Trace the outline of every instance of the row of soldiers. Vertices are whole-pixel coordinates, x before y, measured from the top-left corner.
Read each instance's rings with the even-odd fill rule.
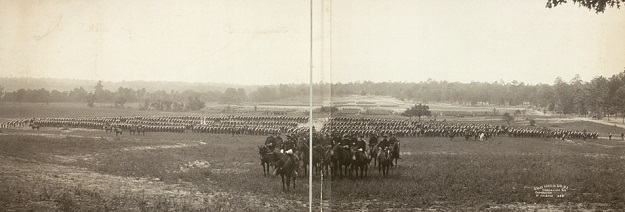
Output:
[[[221,125],[209,126],[201,125],[197,125],[192,127],[192,132],[199,133],[224,134],[236,134],[259,135],[266,135],[267,133],[282,132],[294,132],[300,128],[296,127],[277,125],[241,125],[239,126],[235,125],[219,126]]]
[[[373,118],[337,117],[330,119],[320,131],[324,133],[337,132],[342,134],[347,133],[352,133],[363,134],[367,136],[377,133],[385,133],[383,134],[395,133],[400,137],[464,137],[468,139],[472,137],[478,138],[482,134],[487,137],[496,136],[507,135],[511,137],[531,137],[567,139],[597,139],[600,135],[595,132],[569,130],[561,129],[553,130],[545,128],[531,127],[513,127],[484,123],[467,123],[426,121],[404,120]]]
[[[0,123],[0,128],[12,128],[23,127],[28,126],[29,122],[30,124],[29,119],[20,119],[16,120],[12,120]]]
[[[186,130],[192,130],[193,132],[214,133],[228,133],[241,134],[264,135],[268,132],[285,131],[296,131],[298,127],[298,122],[306,121],[308,117],[292,116],[239,116],[231,115],[229,116],[203,117],[199,116],[143,116],[89,117],[67,118],[58,117],[56,118],[38,118],[11,120],[6,122],[0,123],[0,127],[4,128],[17,127],[24,127],[32,124],[43,127],[70,127],[96,129],[102,129],[112,125],[118,126],[117,128],[125,130],[129,129],[133,126],[143,126],[147,131],[158,132],[178,132]]]

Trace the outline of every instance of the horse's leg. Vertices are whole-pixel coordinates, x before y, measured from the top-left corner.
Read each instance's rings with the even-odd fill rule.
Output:
[[[286,175],[286,190],[289,191],[290,189],[290,182],[293,177],[292,178],[291,174],[288,173],[284,175]]]
[[[261,162],[261,164],[263,168],[264,176],[267,177],[266,166],[264,162]]]
[[[285,189],[285,183],[284,174],[279,174],[281,175],[282,187],[283,188],[282,190],[284,193]]]

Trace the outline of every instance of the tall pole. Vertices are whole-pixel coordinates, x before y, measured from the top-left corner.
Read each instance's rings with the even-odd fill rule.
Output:
[[[313,187],[312,180],[313,169],[312,162],[313,161],[312,156],[313,151],[312,150],[313,120],[312,112],[313,110],[313,0],[310,0],[310,59],[310,72],[309,81],[310,79],[309,85],[310,87],[309,112],[309,167],[308,178],[309,176],[309,211],[312,212]]]

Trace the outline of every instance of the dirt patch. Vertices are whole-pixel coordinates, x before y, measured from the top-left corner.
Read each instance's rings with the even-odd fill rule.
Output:
[[[4,133],[0,134],[1,135],[14,135],[33,136],[41,136],[49,138],[58,138],[56,139],[63,138],[85,138],[100,139],[113,140],[114,138],[105,137],[97,136],[87,136],[75,135],[63,134],[43,133],[27,133],[17,132],[13,132],[11,133]]]
[[[147,150],[164,149],[181,148],[194,147],[207,144],[207,143],[201,141],[197,141],[197,143],[193,144],[184,144],[180,143],[173,145],[162,145],[150,146],[146,146],[134,147],[120,149],[123,151],[134,151]]]
[[[198,168],[205,169],[210,167],[211,165],[208,161],[202,160],[196,160],[183,165],[177,170],[173,171],[173,173],[179,173],[186,172],[192,169]]]
[[[186,204],[192,209],[199,209],[209,207],[213,204],[226,204],[227,200],[235,200],[246,207],[252,206],[267,211],[282,210],[304,209],[305,203],[294,200],[279,199],[274,197],[260,197],[249,193],[237,194],[222,190],[218,191],[209,188],[199,191],[192,183],[183,183],[171,184],[162,182],[156,179],[133,177],[124,177],[98,173],[82,168],[58,165],[38,163],[17,158],[2,156],[0,160],[0,169],[3,173],[0,177],[0,185],[9,182],[17,182],[31,184],[41,183],[64,187],[79,187],[83,189],[94,191],[102,195],[132,194],[149,199],[165,199],[182,204]],[[33,200],[26,204],[30,208],[54,208],[54,202]],[[201,161],[193,162],[193,166],[206,166],[207,164]],[[273,204],[265,204],[269,201]]]
[[[228,174],[241,174],[246,173],[250,171],[249,169],[231,168],[227,168],[223,169],[213,169],[212,168],[211,173]]]

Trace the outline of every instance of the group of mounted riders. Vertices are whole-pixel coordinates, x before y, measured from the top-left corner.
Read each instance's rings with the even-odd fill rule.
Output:
[[[122,125],[116,124],[106,123],[104,127],[103,126],[104,130],[108,133],[111,132],[115,132],[116,136],[118,135],[122,135],[124,130],[125,129],[129,131],[131,136],[132,135],[134,134],[138,135],[140,134],[145,135],[146,128],[142,125],[132,124],[134,125]]]
[[[369,164],[373,161],[375,167],[377,164],[384,177],[388,176],[388,169],[392,166],[396,165],[397,159],[401,159],[399,152],[400,143],[395,134],[388,135],[384,134],[379,135],[374,133],[366,139],[364,134],[349,133],[341,134],[318,133],[313,131],[312,143],[313,153],[313,167],[316,174],[323,172],[334,177],[342,177],[349,176],[366,177]],[[265,140],[264,144],[258,147],[265,176],[270,174],[270,167],[274,166],[274,174],[280,174],[283,178],[283,183],[288,182],[290,178],[294,178],[298,175],[296,170],[303,168],[305,175],[309,161],[309,136],[308,132],[300,133],[287,133],[284,139],[279,131],[275,133],[271,132]]]

